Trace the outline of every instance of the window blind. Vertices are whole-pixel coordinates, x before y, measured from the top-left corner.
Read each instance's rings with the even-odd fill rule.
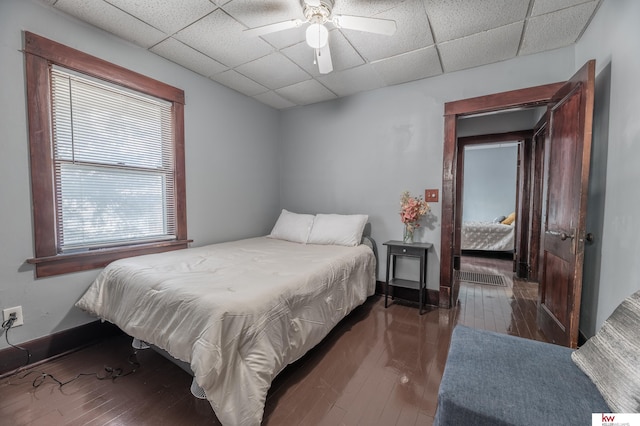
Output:
[[[54,164],[58,239],[57,243],[59,252],[155,241],[175,238],[175,218],[173,137],[170,103],[76,74],[63,68],[53,67],[51,71]]]

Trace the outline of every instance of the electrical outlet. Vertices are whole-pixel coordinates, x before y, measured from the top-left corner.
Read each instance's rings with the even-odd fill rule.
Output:
[[[7,321],[10,317],[12,313],[15,313],[16,317],[16,319],[12,325],[12,327],[15,327],[20,326],[24,324],[23,317],[22,309],[21,305],[16,307],[5,309],[3,311],[3,321]]]

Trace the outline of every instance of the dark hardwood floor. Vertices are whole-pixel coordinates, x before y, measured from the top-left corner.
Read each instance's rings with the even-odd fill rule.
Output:
[[[452,329],[458,323],[544,341],[535,326],[536,285],[511,279],[511,263],[497,260],[464,258],[461,269],[494,270],[508,278],[507,287],[461,283],[458,306],[450,310],[430,308],[420,317],[415,307],[397,302],[385,309],[383,297],[374,296],[339,324],[326,339],[299,361],[288,367],[276,378],[268,395],[263,425],[431,425],[435,413],[438,388],[445,365]],[[129,337],[119,336],[93,346],[25,370],[0,381],[0,424],[23,425],[184,425],[219,424],[208,402],[192,397],[189,391],[191,376],[152,350],[139,351],[137,356],[140,366],[133,374],[113,380],[97,380],[95,376],[84,376],[60,388],[50,377],[43,378],[42,373],[49,374],[64,382],[79,374],[95,372],[105,376],[105,366],[131,371],[132,365],[126,360],[132,352]],[[37,387],[32,386],[35,379],[43,382]]]

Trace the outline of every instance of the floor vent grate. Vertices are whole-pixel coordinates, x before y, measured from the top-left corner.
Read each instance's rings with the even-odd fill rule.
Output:
[[[506,281],[502,275],[498,275],[468,271],[455,271],[456,278],[460,281],[468,282],[476,284],[490,285],[497,286],[502,286],[506,287],[507,285]]]

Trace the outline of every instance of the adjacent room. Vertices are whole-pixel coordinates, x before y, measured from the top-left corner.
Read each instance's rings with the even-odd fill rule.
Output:
[[[640,25],[640,2],[633,0],[394,1],[330,0],[0,0],[0,106],[3,244],[0,259],[0,422],[19,425],[62,424],[123,425],[370,425],[547,424],[560,418],[567,424],[583,424],[594,413],[639,413],[640,372],[631,364],[640,351],[640,289],[638,196],[640,145]],[[615,348],[601,347],[616,337],[622,343]]]

